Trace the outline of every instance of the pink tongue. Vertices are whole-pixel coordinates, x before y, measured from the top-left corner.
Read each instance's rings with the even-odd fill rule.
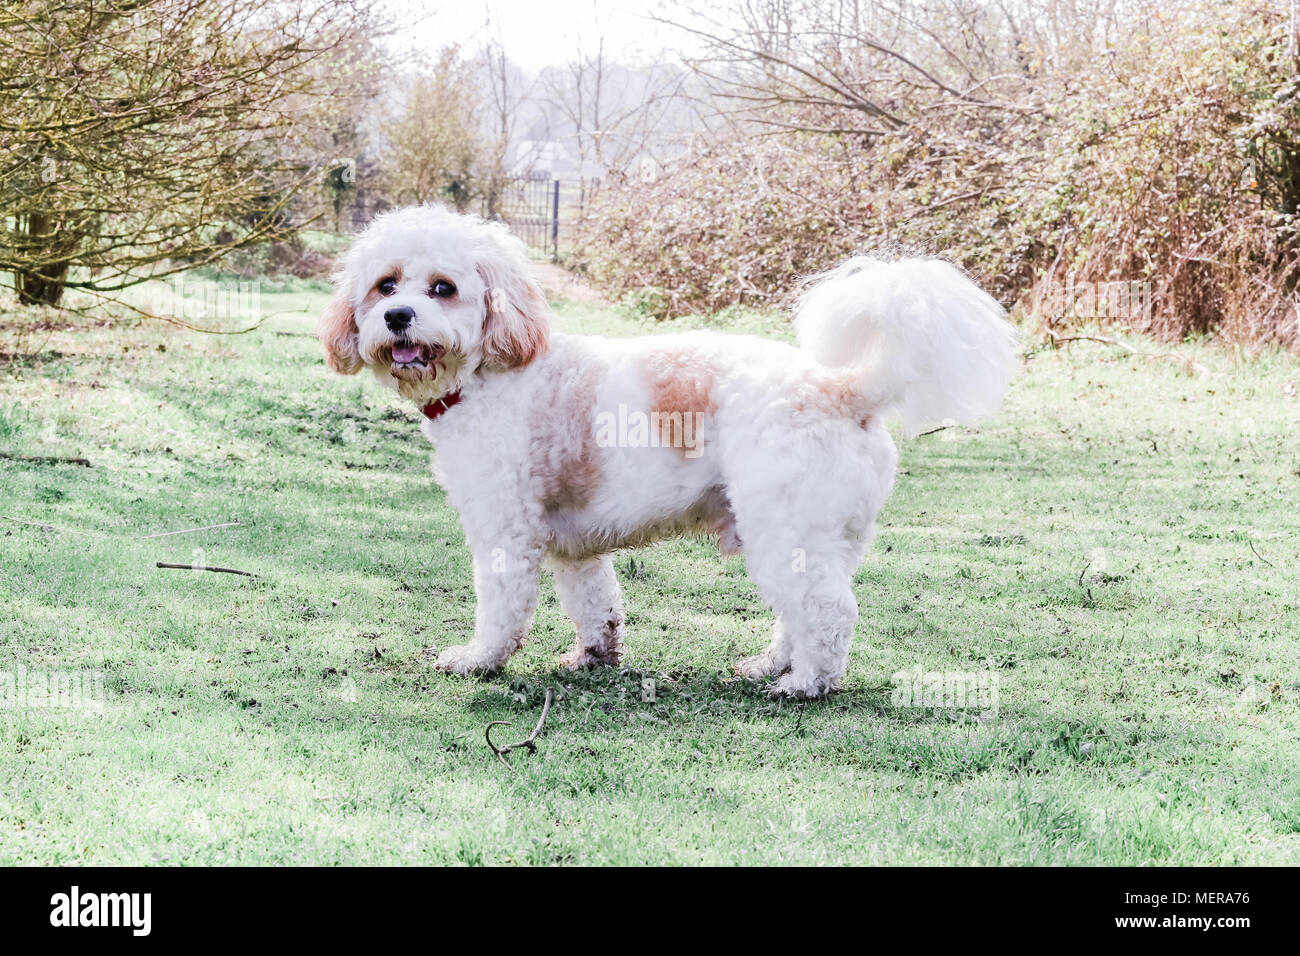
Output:
[[[420,350],[418,345],[399,345],[393,347],[393,361],[397,363],[405,363],[418,361],[420,357]]]

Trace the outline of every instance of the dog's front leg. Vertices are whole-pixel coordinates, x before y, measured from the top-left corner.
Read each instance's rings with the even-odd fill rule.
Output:
[[[523,645],[531,629],[538,596],[538,580],[542,551],[540,547],[525,546],[513,548],[497,547],[476,548],[474,554],[474,580],[477,603],[474,636],[470,643],[446,648],[437,659],[436,669],[463,675],[490,672],[501,668],[513,652]]]
[[[573,670],[597,666],[618,666],[623,650],[624,615],[619,585],[611,556],[607,554],[599,557],[573,561],[557,560],[552,562],[557,593],[562,606],[576,626],[576,642],[572,650],[561,658],[561,665]]]

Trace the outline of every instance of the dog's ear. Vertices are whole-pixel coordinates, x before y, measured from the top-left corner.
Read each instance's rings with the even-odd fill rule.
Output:
[[[542,290],[530,273],[528,260],[520,249],[480,263],[477,268],[486,288],[484,299],[483,350],[485,364],[498,369],[511,369],[526,366],[546,351],[549,341],[550,310]]]
[[[317,330],[318,337],[326,349],[328,367],[341,374],[356,374],[363,366],[359,351],[358,338],[359,332],[350,298],[344,288],[339,288],[321,316]]]

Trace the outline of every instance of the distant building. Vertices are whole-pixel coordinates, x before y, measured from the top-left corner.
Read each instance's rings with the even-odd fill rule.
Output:
[[[561,180],[601,180],[607,175],[605,168],[591,161],[580,162],[566,145],[556,140],[521,140],[515,150],[514,159],[510,167],[510,174],[514,176],[526,176],[530,175]]]

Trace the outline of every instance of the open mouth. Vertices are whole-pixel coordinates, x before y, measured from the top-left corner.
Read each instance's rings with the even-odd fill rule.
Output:
[[[394,372],[407,369],[420,370],[427,370],[437,362],[444,352],[442,347],[423,343],[403,342],[397,342],[392,347],[391,367]]]

